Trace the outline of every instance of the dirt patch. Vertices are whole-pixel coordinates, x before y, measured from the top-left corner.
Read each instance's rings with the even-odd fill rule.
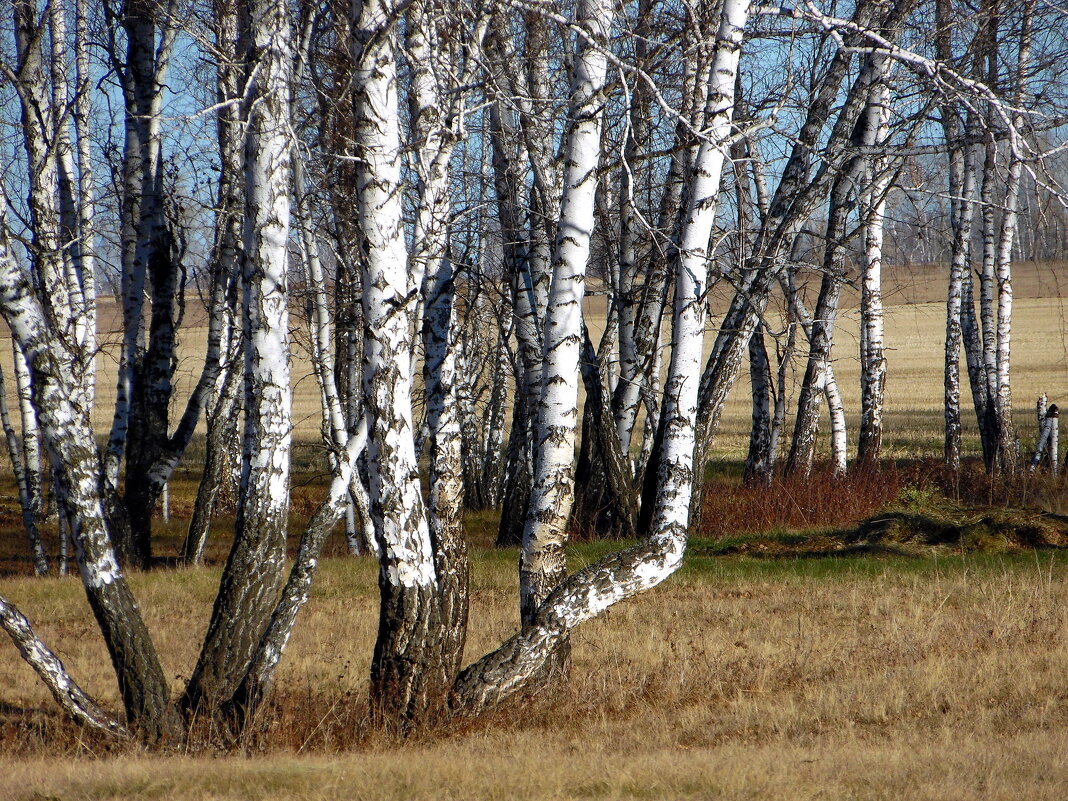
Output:
[[[1009,553],[1068,547],[1068,517],[1029,509],[963,507],[923,492],[920,498],[905,498],[904,502],[863,520],[854,528],[844,530],[746,535],[693,542],[691,552],[705,556],[742,555],[761,558],[810,558],[857,555],[922,555],[933,552],[978,553]]]
[[[858,543],[949,547],[964,552],[1006,552],[1063,547],[1068,546],[1068,517],[1031,510],[1009,509],[960,509],[956,507],[942,507],[924,511],[892,510],[863,521],[849,539]]]

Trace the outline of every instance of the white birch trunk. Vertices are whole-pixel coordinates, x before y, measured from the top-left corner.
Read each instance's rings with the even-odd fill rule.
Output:
[[[291,420],[287,277],[287,250],[290,226],[290,145],[289,114],[291,65],[290,20],[286,4],[280,0],[256,0],[250,5],[247,30],[250,68],[245,143],[245,212],[243,282],[243,322],[245,345],[245,421],[241,485],[234,541],[222,579],[202,651],[182,701],[190,710],[202,705],[213,712],[232,702],[269,620],[284,576],[286,535],[288,527]]]
[[[727,156],[735,101],[734,94],[743,33],[750,6],[749,0],[725,0],[710,74],[706,137],[699,149],[688,188],[686,217],[679,244],[675,281],[673,346],[659,427],[664,432],[652,529],[660,536],[685,537],[689,516],[693,486],[696,423],[705,319],[704,293],[708,270],[709,240],[714,222],[724,160]]]
[[[35,517],[40,520],[44,512],[43,493],[43,471],[41,441],[37,412],[33,403],[30,369],[25,356],[18,342],[12,338],[13,364],[21,427],[21,440],[28,495]]]
[[[946,313],[944,397],[945,438],[944,449],[944,463],[953,474],[959,471],[961,456],[960,375],[961,318],[963,306],[963,284],[968,265],[974,205],[975,169],[972,147],[965,147],[962,154],[951,156],[950,183],[951,194],[959,198],[955,218]]]
[[[355,80],[358,124],[354,141],[360,164],[358,192],[359,214],[365,257],[362,263],[363,309],[365,320],[363,395],[371,416],[370,467],[373,516],[384,551],[383,578],[396,587],[433,586],[434,580],[429,538],[417,476],[411,403],[411,371],[412,349],[409,322],[415,304],[407,270],[407,250],[403,235],[400,184],[401,147],[396,83],[395,34],[388,18],[394,10],[393,5],[372,0],[355,6],[354,34],[363,48],[356,63]]]
[[[886,199],[891,177],[886,168],[885,160],[875,156],[869,165],[867,185],[861,191],[860,204],[863,223],[864,254],[861,266],[860,353],[861,379],[861,419],[858,440],[858,461],[877,466],[880,455],[882,440],[882,418],[886,372],[886,361],[884,347],[884,318],[882,296],[882,270]],[[881,112],[875,144],[886,143],[890,108],[889,86],[882,84],[878,93]]]
[[[89,56],[89,26],[87,0],[75,0],[75,28],[74,39],[75,61],[75,95],[73,117],[78,163],[78,190],[80,277],[83,294],[86,339],[82,345],[89,357],[84,361],[83,392],[91,402],[95,398],[95,354],[97,347],[96,262],[96,207],[91,133],[91,93],[92,79]]]
[[[54,465],[58,500],[69,521],[83,586],[108,648],[118,679],[129,726],[140,729],[144,737],[155,742],[176,734],[180,726],[171,703],[167,681],[133,595],[116,560],[104,514],[97,447],[83,410],[77,409],[72,401],[77,395],[69,367],[71,361],[61,336],[54,335],[45,307],[36,298],[28,278],[17,265],[8,240],[6,218],[7,200],[0,188],[0,309],[32,372],[33,401],[40,418],[42,433]]]
[[[552,280],[544,328],[544,369],[538,411],[536,467],[524,530],[520,566],[520,602],[522,619],[528,620],[565,574],[564,546],[574,494],[575,447],[578,412],[579,359],[585,276],[595,215],[594,203],[601,148],[602,94],[607,72],[606,55],[581,37],[572,66],[570,121],[567,140],[563,192],[553,258]],[[611,24],[612,6],[605,0],[581,0],[577,10],[577,24],[585,28],[594,41],[603,41]]]
[[[1010,154],[1004,194],[1003,211],[996,255],[995,275],[997,287],[996,354],[995,362],[996,382],[996,402],[999,427],[998,438],[1002,467],[1011,471],[1018,459],[1018,446],[1012,421],[1012,404],[1010,374],[1013,293],[1011,273],[1014,241],[1018,225],[1018,213],[1023,165],[1021,155],[1012,147]],[[1014,80],[1013,103],[1018,110],[1023,106],[1031,63],[1031,52],[1033,41],[1033,26],[1036,3],[1030,0],[1024,4],[1016,69]],[[1010,123],[1019,131],[1025,123],[1025,115],[1017,110]],[[1058,460],[1054,452],[1053,469],[1056,474]]]
[[[381,599],[378,634],[372,661],[370,689],[373,716],[384,724],[402,727],[426,714],[442,699],[438,583],[431,537],[424,508],[415,449],[412,407],[412,320],[419,293],[411,288],[401,206],[401,136],[397,93],[395,4],[370,0],[353,3],[351,23],[354,51],[353,85],[356,113],[353,150],[357,160],[357,209],[362,242],[361,278],[365,327],[363,397],[371,425],[368,451],[371,509],[380,548],[379,584]]]
[[[66,282],[66,291],[72,303],[72,354],[77,360],[79,403],[86,409],[92,408],[95,347],[95,332],[90,330],[91,317],[89,310],[92,299],[86,295],[84,284],[85,269],[80,228],[82,217],[78,177],[76,173],[70,123],[76,109],[70,102],[69,82],[75,73],[74,66],[70,61],[67,44],[67,13],[65,0],[55,0],[49,4],[50,56],[53,113],[53,129],[51,136],[57,164],[63,269]]]
[[[28,539],[36,575],[46,575],[49,569],[48,557],[45,551],[38,526],[38,516],[31,493],[23,458],[22,444],[12,423],[7,400],[7,392],[2,371],[0,371],[0,423],[3,429],[18,493],[24,528]]]
[[[618,268],[619,276],[615,306],[618,310],[618,344],[619,359],[618,380],[623,389],[613,389],[616,430],[622,453],[628,460],[637,408],[640,401],[640,383],[643,364],[638,348],[638,319],[640,314],[638,249],[642,223],[636,205],[635,188],[638,183],[635,171],[639,169],[639,160],[648,144],[651,124],[649,117],[649,91],[638,78],[630,93],[627,136],[620,173],[620,226]],[[635,64],[640,70],[647,67],[652,4],[650,0],[642,0],[639,4],[637,21],[634,31]]]
[[[129,732],[122,724],[90,698],[73,679],[61,661],[35,633],[24,615],[10,602],[0,596],[0,625],[9,635],[25,661],[35,670],[57,702],[72,720],[87,727],[122,738],[129,737]]]

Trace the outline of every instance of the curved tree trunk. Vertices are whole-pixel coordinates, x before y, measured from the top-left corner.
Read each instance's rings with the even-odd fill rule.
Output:
[[[526,688],[537,680],[574,627],[593,617],[611,605],[660,583],[680,566],[686,544],[693,476],[694,435],[698,402],[698,381],[703,342],[705,305],[703,297],[708,243],[714,218],[723,160],[733,107],[734,79],[749,0],[726,0],[723,9],[709,95],[712,136],[703,142],[692,173],[684,228],[675,259],[675,286],[672,358],[665,390],[660,439],[663,445],[652,536],[640,544],[607,557],[562,581],[533,613],[522,630],[502,646],[467,668],[458,678],[454,692],[454,706],[465,711],[478,711]]]
[[[537,458],[525,525],[520,563],[520,604],[522,620],[527,621],[565,574],[564,546],[574,495],[575,442],[578,419],[578,390],[582,308],[586,270],[595,215],[594,200],[601,145],[602,93],[607,73],[607,56],[581,36],[572,65],[572,91],[562,199],[553,258],[552,278],[543,334],[545,361],[537,412],[536,452]],[[587,30],[594,41],[601,42],[611,25],[612,9],[606,0],[581,0],[577,12],[577,23]]]
[[[129,725],[148,741],[158,742],[178,735],[181,726],[171,701],[167,680],[135,600],[116,559],[105,517],[97,447],[85,416],[70,403],[75,394],[66,349],[48,330],[46,313],[34,295],[28,280],[11,254],[6,225],[6,199],[0,191],[0,311],[25,354],[32,374],[33,398],[45,442],[55,467],[56,493],[71,526],[82,583],[112,659]]]

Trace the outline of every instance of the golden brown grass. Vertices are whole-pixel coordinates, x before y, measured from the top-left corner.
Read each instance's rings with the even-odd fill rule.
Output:
[[[570,683],[524,707],[505,710],[488,721],[398,744],[367,733],[361,714],[376,608],[372,566],[363,560],[329,559],[283,664],[277,708],[279,723],[244,756],[149,756],[127,751],[99,759],[100,743],[79,739],[55,719],[51,701],[11,648],[0,649],[3,751],[0,761],[0,798],[11,799],[460,799],[670,798],[896,799],[1062,799],[1068,778],[1068,559],[1049,551],[1042,555],[765,561],[694,556],[681,575],[644,597],[614,609],[576,634],[574,672]],[[115,704],[113,681],[76,581],[8,579],[0,590],[23,605],[79,678],[96,694]],[[134,584],[170,671],[187,676],[209,611],[218,571],[201,569],[135,576]],[[491,647],[515,625],[514,553],[478,552],[475,563],[470,657]],[[579,559],[591,558],[606,545],[581,548]]]

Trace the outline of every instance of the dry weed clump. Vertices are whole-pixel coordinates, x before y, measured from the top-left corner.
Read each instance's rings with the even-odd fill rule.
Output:
[[[917,471],[901,469],[889,463],[880,469],[857,468],[840,477],[834,476],[826,466],[820,466],[805,478],[776,476],[770,485],[759,484],[745,485],[733,476],[714,478],[706,483],[703,505],[702,527],[694,536],[710,539],[762,532],[848,527],[894,502],[908,482],[917,480]]]

